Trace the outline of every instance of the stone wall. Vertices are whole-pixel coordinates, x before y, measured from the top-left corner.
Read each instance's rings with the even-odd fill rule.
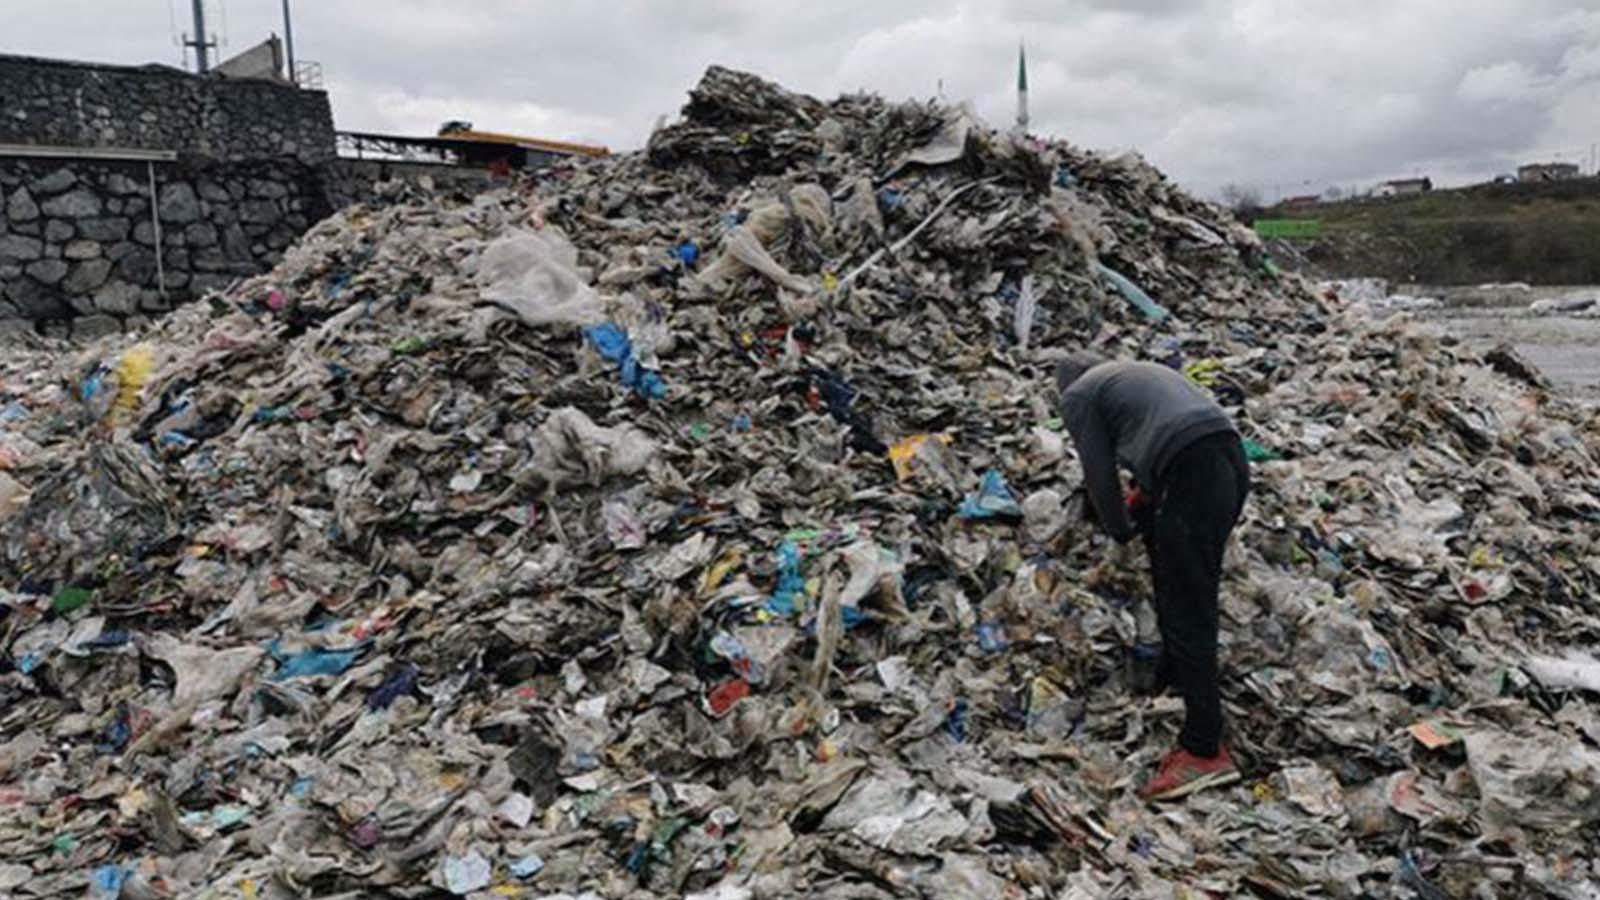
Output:
[[[287,156],[314,163],[335,157],[335,139],[327,93],[261,80],[231,80],[216,76],[198,76],[165,66],[115,66],[0,55],[0,143],[167,150],[220,160],[252,160]]]
[[[291,159],[238,162],[141,163],[0,158],[0,330],[37,330],[51,335],[95,336],[138,323],[143,317],[272,267],[298,235],[331,212],[325,165],[311,166]],[[153,217],[150,179],[153,168],[155,183]]]

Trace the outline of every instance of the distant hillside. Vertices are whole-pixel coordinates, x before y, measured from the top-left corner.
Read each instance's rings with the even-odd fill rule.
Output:
[[[1480,186],[1405,196],[1273,208],[1262,213],[1261,218],[1317,219],[1323,224],[1320,239],[1295,242],[1295,247],[1314,268],[1329,275],[1385,277],[1398,282],[1414,281],[1432,284],[1468,284],[1519,281],[1535,284],[1600,284],[1600,178],[1562,182]]]

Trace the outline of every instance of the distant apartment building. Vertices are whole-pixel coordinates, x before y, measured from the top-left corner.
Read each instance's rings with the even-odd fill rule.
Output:
[[[1521,182],[1534,182],[1559,181],[1580,178],[1580,170],[1578,164],[1559,162],[1537,163],[1523,165],[1517,169],[1517,179]]]

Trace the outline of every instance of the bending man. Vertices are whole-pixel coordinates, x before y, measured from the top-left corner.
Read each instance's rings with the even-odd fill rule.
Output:
[[[1152,363],[1111,361],[1087,352],[1073,354],[1057,364],[1056,375],[1062,414],[1082,464],[1089,498],[1101,527],[1119,542],[1143,535],[1151,563],[1162,648],[1157,680],[1182,694],[1186,711],[1179,747],[1168,753],[1139,793],[1146,800],[1176,799],[1202,789],[1238,781],[1239,773],[1222,739],[1223,724],[1218,679],[1218,589],[1225,546],[1249,491],[1249,472],[1239,436],[1224,410],[1179,372]],[[1136,485],[1125,502],[1118,465],[1132,472]]]

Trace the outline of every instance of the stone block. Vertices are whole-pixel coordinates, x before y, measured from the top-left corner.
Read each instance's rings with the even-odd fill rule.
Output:
[[[32,321],[22,318],[0,317],[0,339],[19,337],[23,335],[30,335],[35,333],[35,327]]]
[[[200,181],[197,186],[199,195],[205,201],[217,204],[230,204],[233,199],[226,188],[214,181]]]
[[[77,176],[68,168],[64,167],[56,170],[49,175],[35,182],[33,186],[35,193],[42,195],[56,194],[67,190],[77,183]]]
[[[200,216],[199,200],[190,184],[180,182],[166,185],[160,189],[158,196],[158,214],[163,224],[183,224],[196,221]]]
[[[213,225],[206,223],[197,223],[189,225],[185,231],[187,245],[192,248],[208,248],[216,245],[218,238],[217,230]]]
[[[142,197],[136,197],[125,201],[123,213],[130,217],[141,217],[148,220],[149,203],[148,200]]]
[[[288,190],[282,183],[264,179],[252,179],[248,184],[249,196],[267,199],[280,199],[288,196]]]
[[[16,261],[25,262],[40,259],[43,255],[43,243],[37,239],[18,234],[13,234],[0,238],[0,261]]]
[[[195,274],[189,282],[194,296],[198,297],[208,292],[224,290],[233,280],[231,276],[214,274]]]
[[[70,314],[39,322],[38,329],[45,337],[57,340],[68,340],[71,336],[71,328],[69,319]]]
[[[270,225],[275,223],[280,219],[282,214],[277,202],[268,200],[251,200],[242,204],[240,210],[240,221],[246,224]]]
[[[137,311],[142,290],[137,286],[120,280],[113,280],[101,287],[94,295],[94,308],[102,312],[117,315],[130,315]]]
[[[81,219],[76,225],[78,234],[83,238],[103,242],[115,242],[125,240],[128,236],[130,229],[129,219],[121,218]]]
[[[90,340],[121,333],[122,327],[120,320],[112,316],[98,314],[84,316],[75,320],[72,324],[72,334],[74,338]]]
[[[163,258],[165,267],[170,271],[188,271],[191,267],[190,255],[187,250],[183,248],[170,246],[164,249]]]
[[[225,271],[228,267],[228,261],[221,249],[214,247],[193,251],[192,255],[192,268],[199,271],[208,272]]]
[[[128,332],[141,331],[149,327],[152,320],[146,316],[140,315],[133,315],[125,319],[123,323],[125,328]]]
[[[280,228],[274,230],[267,238],[267,245],[275,251],[280,251],[286,248],[295,241],[295,234],[285,229]]]
[[[71,307],[64,303],[60,294],[56,291],[28,278],[19,278],[6,285],[5,293],[7,298],[19,309],[24,317],[35,320],[63,318],[72,315]]]
[[[25,273],[38,281],[42,284],[51,286],[59,284],[69,271],[68,263],[54,259],[45,259],[30,263],[24,267]]]
[[[19,188],[11,194],[6,205],[6,216],[9,221],[14,223],[27,222],[37,219],[40,213],[39,208],[26,188]]]
[[[71,272],[62,283],[63,290],[76,294],[82,294],[95,290],[105,283],[112,269],[111,261],[103,259],[93,259],[76,263]]]
[[[123,241],[108,245],[103,245],[103,254],[108,258],[114,261],[120,261],[129,253],[136,249],[137,245],[127,241]]]
[[[114,198],[105,201],[105,209],[108,214],[115,215],[122,213],[124,206],[124,201]]]
[[[137,284],[153,284],[156,273],[156,259],[153,251],[141,247],[137,248],[123,256],[116,264],[116,270],[124,279]]]
[[[82,260],[98,258],[103,255],[102,248],[98,242],[89,240],[78,240],[66,244],[63,248],[63,258],[71,260]]]
[[[112,173],[104,181],[106,192],[120,196],[140,195],[148,191],[147,185],[120,173]]]
[[[77,232],[69,221],[58,219],[51,219],[46,222],[45,227],[44,239],[49,243],[56,244],[71,240]]]
[[[139,309],[148,312],[161,312],[170,310],[172,306],[170,300],[158,291],[149,289],[140,292]]]
[[[0,263],[0,282],[20,276],[23,271],[22,266],[12,263]]]
[[[99,215],[102,210],[102,203],[95,194],[85,189],[79,189],[45,200],[40,206],[42,212],[48,216],[63,218],[85,218]]]
[[[155,232],[154,225],[148,221],[141,221],[134,224],[132,231],[133,240],[138,243],[148,246],[154,246],[155,242]]]

